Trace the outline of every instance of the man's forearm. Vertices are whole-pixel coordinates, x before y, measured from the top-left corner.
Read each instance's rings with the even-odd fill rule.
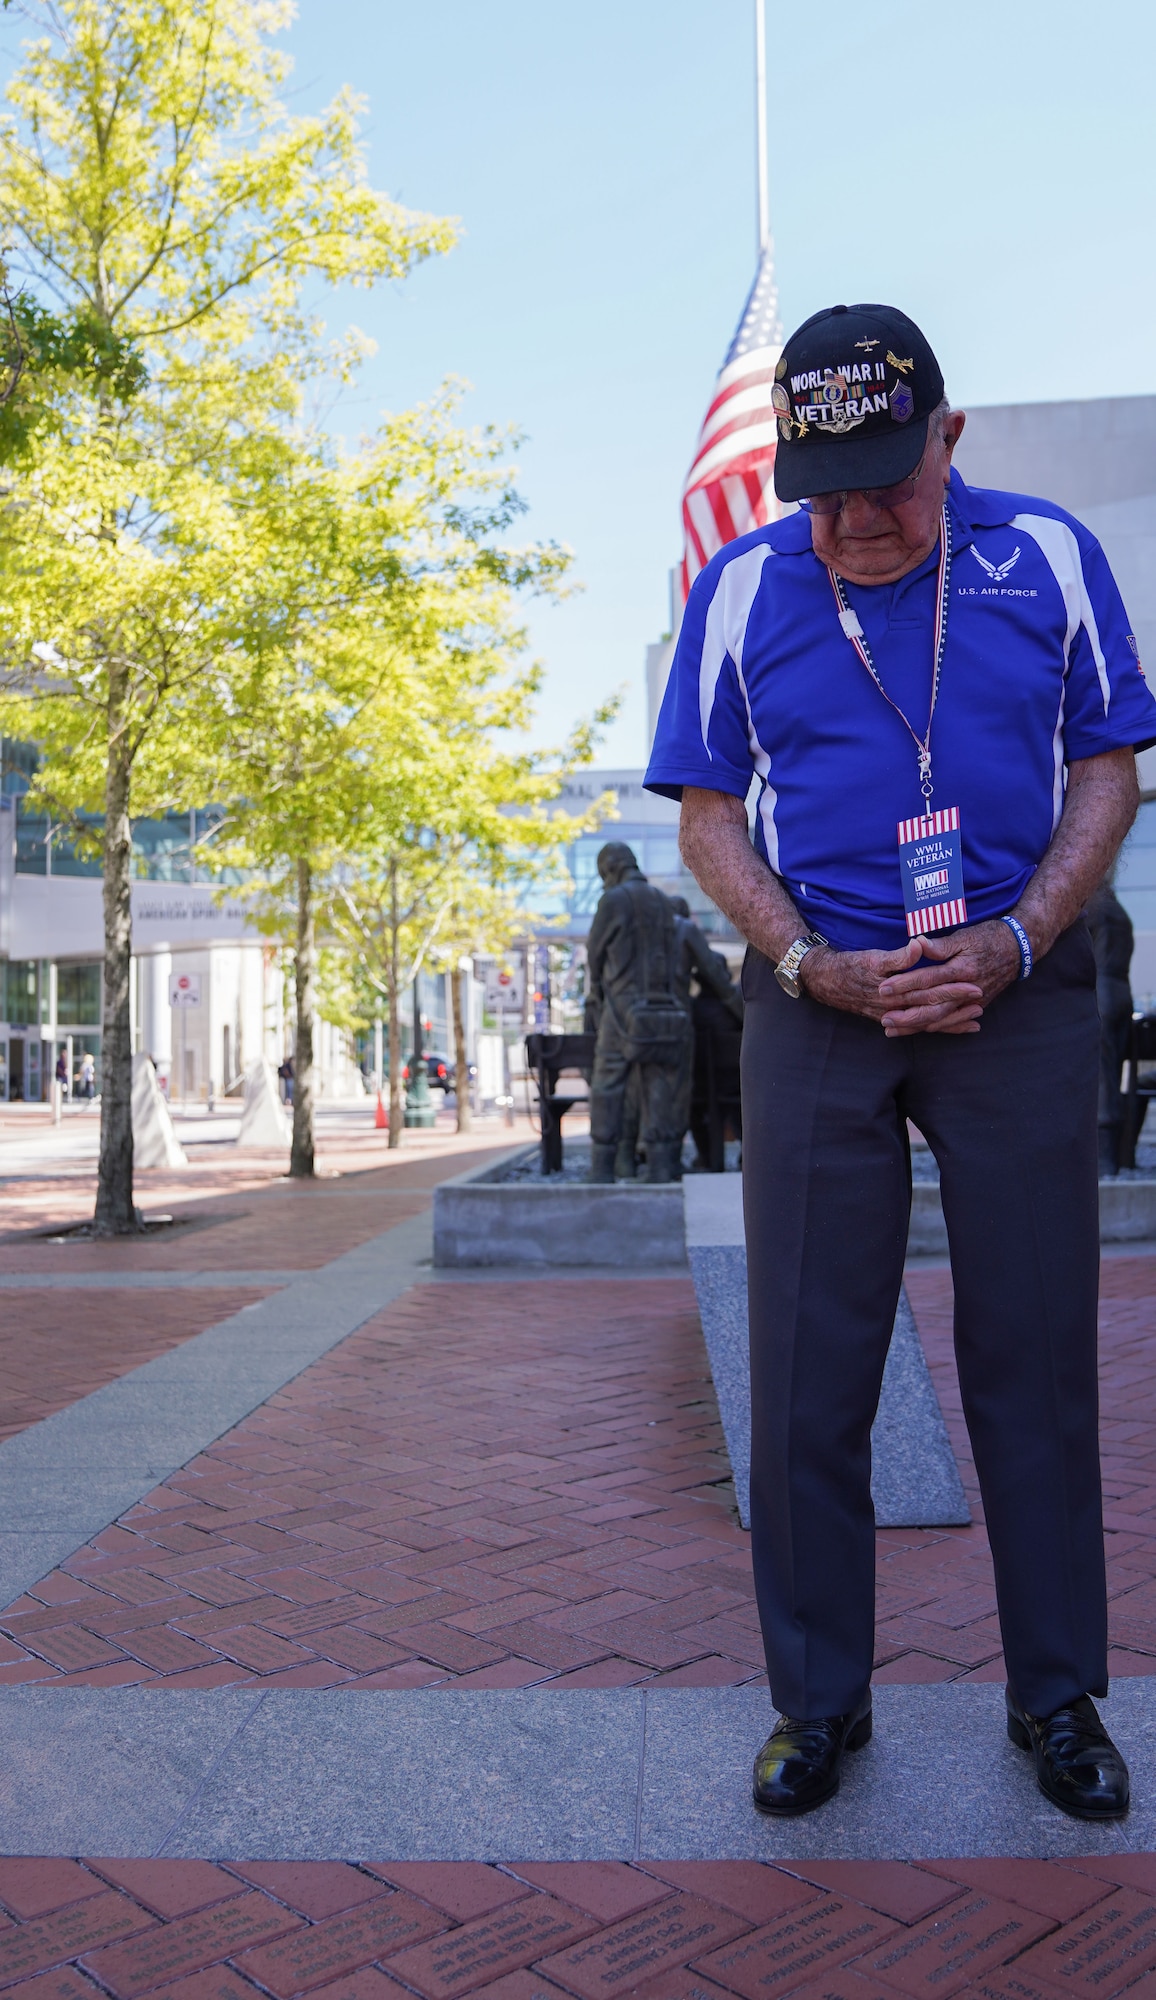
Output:
[[[1136,814],[1139,798],[1134,752],[1126,748],[1070,765],[1064,811],[1050,845],[1014,912],[1029,934],[1035,955],[1042,956],[1078,915],[1111,866]]]
[[[750,840],[744,801],[731,796],[688,787],[684,790],[679,835],[680,853],[692,875],[741,935],[776,964],[807,927],[782,882],[754,850]]]

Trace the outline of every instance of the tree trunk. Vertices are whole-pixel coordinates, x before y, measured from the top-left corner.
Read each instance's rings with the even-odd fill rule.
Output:
[[[103,844],[104,991],[102,1025],[101,1135],[98,1185],[94,1224],[98,1236],[134,1233],[139,1226],[133,1191],[132,1074],[130,993],[132,936],[131,921],[131,834],[130,801],[132,754],[128,732],[127,669],[119,665],[110,670],[108,713],[108,757]]]
[[[315,924],[311,869],[309,859],[299,858],[297,864],[297,930],[295,960],[296,1031],[294,1058],[293,1119],[290,1176],[297,1178],[314,1177],[314,1036],[316,957]]]
[[[400,1001],[399,922],[396,861],[390,861],[390,924],[387,981],[389,1001],[389,1150],[401,1147],[404,1126],[404,1093],[402,1076]]]
[[[460,1134],[472,1130],[469,1071],[463,1009],[463,973],[460,965],[455,965],[451,973],[451,987],[454,1043],[456,1114],[456,1129]]]

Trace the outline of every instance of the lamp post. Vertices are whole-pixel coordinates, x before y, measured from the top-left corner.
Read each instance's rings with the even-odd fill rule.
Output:
[[[414,997],[414,1031],[413,1052],[410,1059],[404,1118],[406,1128],[432,1129],[435,1124],[435,1111],[430,1092],[424,1054],[419,995],[418,976],[415,971],[413,987]]]

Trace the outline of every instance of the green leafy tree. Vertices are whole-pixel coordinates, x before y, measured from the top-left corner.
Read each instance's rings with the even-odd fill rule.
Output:
[[[97,1229],[105,1234],[133,1229],[129,1005],[132,817],[196,801],[217,758],[205,721],[228,705],[221,688],[206,702],[201,691],[277,626],[261,565],[268,559],[269,511],[252,501],[284,472],[274,433],[297,426],[304,386],[322,371],[354,366],[356,341],[331,354],[303,301],[316,282],[367,284],[402,274],[452,241],[451,224],[406,211],[370,186],[357,136],[358,102],[346,91],[320,116],[290,116],[279,96],[289,64],[269,40],[292,16],[288,0],[56,0],[22,10],[39,30],[7,90],[12,111],[0,129],[0,212],[15,274],[29,297],[25,344],[41,351],[35,392],[5,414],[12,465],[0,528],[0,643],[17,672],[4,727],[33,734],[43,754],[35,789],[53,812],[102,811],[105,958],[104,1067]]]
[[[225,829],[221,858],[252,870],[265,926],[294,940],[296,1003],[293,1175],[313,1172],[314,1051],[319,944],[329,937],[349,941],[355,910],[392,942],[377,964],[389,999],[392,1138],[401,1135],[399,996],[409,947],[460,882],[467,852],[494,874],[508,849],[538,856],[556,850],[564,836],[544,804],[557,791],[560,762],[497,747],[529,722],[540,671],[512,667],[525,638],[512,614],[518,591],[557,592],[568,560],[556,547],[511,548],[506,537],[519,508],[502,434],[462,430],[450,394],[432,405],[389,420],[350,457],[319,443],[269,492],[274,520],[265,574],[271,619],[248,635],[244,674],[234,665],[213,731],[224,750],[220,781],[238,803]],[[570,756],[588,755],[593,726],[576,734]]]
[[[327,931],[346,954],[351,988],[360,992],[362,1020],[385,1011],[389,1034],[389,1145],[400,1146],[404,1120],[401,1041],[401,997],[423,967],[450,972],[458,1130],[470,1129],[461,963],[463,958],[502,953],[538,925],[544,896],[570,886],[564,852],[580,834],[598,826],[614,808],[613,794],[604,794],[581,816],[550,810],[566,773],[591,760],[599,729],[612,718],[617,704],[610,700],[579,728],[561,753],[511,757],[495,747],[492,739],[479,742],[470,763],[471,781],[450,822],[437,828],[415,821],[396,831],[386,851],[370,854],[331,884],[327,900]]]

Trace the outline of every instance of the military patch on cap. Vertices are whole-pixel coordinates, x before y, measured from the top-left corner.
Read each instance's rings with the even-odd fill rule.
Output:
[[[802,372],[791,377],[790,385],[796,423],[815,425],[826,435],[842,435],[856,428],[869,416],[888,409],[883,363],[855,361]]]
[[[777,431],[775,486],[779,499],[789,501],[845,487],[866,488],[890,485],[909,474],[923,447],[929,416],[943,396],[943,374],[925,337],[910,318],[892,306],[839,304],[813,315],[787,339],[774,367],[772,402]]]

